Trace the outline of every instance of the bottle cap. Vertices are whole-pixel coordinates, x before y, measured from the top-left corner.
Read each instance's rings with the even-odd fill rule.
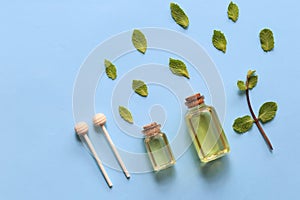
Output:
[[[152,122],[154,123],[151,123],[147,125],[144,126],[143,129],[142,133],[147,136],[151,136],[156,134],[160,132],[160,129],[161,125],[156,123],[157,122]]]
[[[186,99],[185,105],[189,108],[191,108],[201,104],[204,103],[204,96],[199,93],[197,93],[193,95],[186,98],[185,101]]]

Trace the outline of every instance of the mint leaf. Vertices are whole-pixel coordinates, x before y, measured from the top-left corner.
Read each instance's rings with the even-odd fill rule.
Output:
[[[174,58],[169,58],[169,68],[172,72],[172,73],[177,75],[179,76],[183,76],[189,79],[189,74],[186,67],[185,63],[180,60],[172,59]]]
[[[269,29],[266,28],[262,30],[261,31],[259,35],[260,39],[261,47],[265,52],[271,51],[274,47],[274,39],[273,32]]]
[[[251,129],[252,126],[254,121],[249,115],[245,115],[247,116],[240,117],[236,119],[235,120],[233,126],[232,126],[234,130],[238,133],[243,133]]]
[[[116,79],[117,75],[117,71],[115,65],[113,65],[110,61],[105,59],[104,64],[106,68],[105,69],[107,76],[113,80]]]
[[[256,85],[258,80],[258,76],[251,76],[248,80],[248,88],[251,89],[255,87]]]
[[[239,16],[239,9],[237,5],[235,3],[231,2],[230,3],[228,7],[228,12],[227,10],[228,18],[230,19],[234,22],[236,22]]]
[[[170,5],[171,13],[172,17],[176,23],[185,29],[187,29],[189,25],[189,20],[187,16],[183,10],[182,10],[178,4],[174,3],[170,3]]]
[[[147,41],[143,33],[139,30],[134,29],[136,30],[133,31],[132,38],[132,42],[135,48],[140,52],[144,54],[146,52],[147,46]]]
[[[256,71],[254,70],[249,70],[247,73],[247,85],[248,89],[251,89],[255,87],[257,83],[258,79],[258,76],[254,75]]]
[[[227,42],[225,36],[221,31],[215,30],[214,31],[212,39],[212,42],[215,48],[223,52],[224,53],[226,52],[226,48]]]
[[[122,118],[129,123],[133,124],[131,123],[133,123],[133,118],[130,111],[125,107],[121,106],[119,106],[119,113]]]
[[[245,83],[243,81],[239,80],[238,82],[237,80],[237,85],[239,89],[239,90],[244,91],[247,89]]]
[[[132,85],[132,89],[138,94],[144,97],[148,96],[148,91],[147,86],[143,81],[139,80],[133,80]]]
[[[255,75],[253,74],[257,71],[255,70],[249,70],[247,73],[247,79],[248,79],[253,75]]]
[[[261,106],[259,110],[259,114],[258,119],[262,121],[263,123],[267,122],[271,120],[275,117],[277,109],[278,109],[277,104],[274,102],[267,102],[265,103]]]

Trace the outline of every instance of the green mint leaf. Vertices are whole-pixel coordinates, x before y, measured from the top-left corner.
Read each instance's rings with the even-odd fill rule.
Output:
[[[277,109],[278,108],[276,103],[274,102],[267,102],[265,103],[260,107],[259,112],[259,117],[258,115],[259,120],[260,120],[264,123],[269,121],[273,119],[275,117]]]
[[[133,124],[131,123],[133,123],[133,118],[130,111],[125,107],[121,106],[119,106],[119,113],[122,118],[129,123]]]
[[[115,65],[113,65],[110,61],[105,59],[104,64],[106,68],[105,70],[108,77],[112,79],[112,80],[116,79],[117,75],[117,71]]]
[[[187,29],[189,25],[189,20],[187,16],[184,11],[180,8],[180,6],[175,3],[170,3],[170,5],[171,13],[172,17],[176,23],[185,29]]]
[[[239,90],[244,91],[247,89],[245,83],[243,81],[239,80],[238,82],[237,80],[237,85],[239,89]]]
[[[253,75],[255,75],[253,74],[257,71],[255,70],[249,70],[247,73],[247,79],[248,79]]]
[[[255,87],[256,85],[258,80],[258,76],[251,76],[248,80],[248,88],[251,89]]]
[[[272,31],[269,29],[265,29],[261,30],[261,31],[259,35],[260,39],[261,47],[265,52],[271,51],[274,47],[274,37]]]
[[[240,117],[236,119],[235,120],[233,126],[232,126],[234,130],[238,133],[244,133],[249,130],[252,126],[254,121],[249,115],[245,115],[247,116]]]
[[[235,3],[231,2],[230,3],[228,7],[228,12],[227,10],[228,18],[230,19],[234,22],[236,22],[239,16],[239,9],[237,5]]]
[[[177,75],[179,76],[183,76],[189,79],[189,74],[186,67],[185,63],[180,60],[176,60],[176,59],[169,58],[169,68],[172,72],[172,73]]]
[[[148,96],[148,91],[147,86],[143,81],[139,80],[133,80],[132,85],[132,89],[138,94],[144,97]]]
[[[132,38],[132,42],[135,48],[140,52],[144,54],[146,52],[147,48],[147,41],[143,33],[139,30],[134,29],[136,30],[133,31]]]
[[[212,42],[215,48],[223,52],[224,53],[226,52],[226,48],[227,42],[225,36],[221,31],[215,30],[214,29],[214,33],[212,38]]]

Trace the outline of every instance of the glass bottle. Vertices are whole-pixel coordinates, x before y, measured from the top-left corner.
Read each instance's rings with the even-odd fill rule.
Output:
[[[159,171],[163,169],[167,168],[175,164],[176,163],[167,138],[165,134],[160,131],[160,129],[161,125],[154,122],[143,127],[143,131],[142,131],[145,136],[144,142],[146,147],[147,152],[153,167],[154,171]]]
[[[185,104],[189,109],[186,114],[185,117],[186,122],[189,132],[198,155],[201,161],[205,163],[214,160],[227,154],[230,150],[229,144],[226,137],[214,107],[205,105],[204,100],[204,96],[202,96],[198,93],[194,95],[186,98]]]

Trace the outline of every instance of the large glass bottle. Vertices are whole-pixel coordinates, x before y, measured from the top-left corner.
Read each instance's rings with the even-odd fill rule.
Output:
[[[160,129],[161,125],[154,122],[143,127],[143,131],[142,131],[145,136],[144,142],[146,147],[147,152],[153,167],[154,171],[159,171],[163,169],[167,168],[175,164],[176,163],[167,138],[165,134],[160,131]]]
[[[185,117],[187,126],[194,145],[196,149],[198,155],[201,161],[205,163],[216,159],[228,153],[230,149],[227,139],[216,112],[214,108],[210,106],[205,105],[204,100],[204,96],[202,96],[198,93],[194,95],[187,98],[185,104],[189,109],[187,112]]]

